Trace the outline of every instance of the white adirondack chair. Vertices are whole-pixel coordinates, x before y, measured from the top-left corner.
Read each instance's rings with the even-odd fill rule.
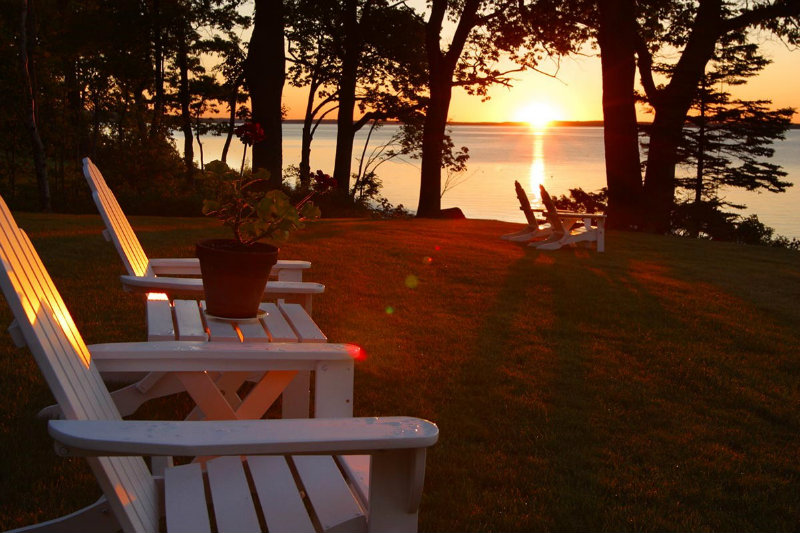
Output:
[[[572,245],[579,242],[597,242],[597,252],[604,252],[605,232],[605,221],[606,215],[601,213],[582,213],[562,211],[557,210],[552,198],[541,184],[540,187],[541,197],[546,209],[546,216],[552,228],[552,235],[543,241],[529,243],[529,246],[535,247],[540,250],[556,250],[567,245]],[[583,224],[575,225],[575,222],[582,222]]]
[[[15,337],[29,347],[67,420],[49,421],[49,431],[60,454],[85,456],[105,496],[98,502],[73,514],[17,531],[157,531],[164,515],[167,531],[415,531],[424,477],[426,448],[438,441],[438,428],[428,421],[409,417],[351,418],[352,355],[359,350],[356,346],[325,344],[294,344],[244,345],[195,342],[121,343],[90,351],[84,343],[52,281],[24,232],[17,227],[4,202],[0,197],[0,286],[16,319]],[[316,369],[316,419],[196,421],[123,421],[100,376],[99,370],[132,371],[154,370],[174,372],[178,380],[212,389],[214,385],[206,371],[291,374],[296,369]],[[152,475],[142,456],[158,457],[171,455],[217,457],[176,467],[168,466],[159,477]],[[344,455],[358,452],[370,458],[354,471]]]
[[[527,242],[548,237],[552,234],[552,228],[548,225],[540,225],[540,222],[536,217],[526,193],[518,181],[515,181],[515,186],[516,194],[520,204],[520,209],[525,215],[528,224],[524,229],[514,232],[502,235],[501,239],[517,242]]]
[[[106,227],[104,236],[113,242],[129,275],[120,276],[126,290],[137,292],[156,293],[167,293],[171,298],[186,297],[200,299],[203,294],[203,287],[197,258],[180,258],[148,259],[137,237],[114,195],[107,185],[100,171],[89,158],[83,158],[84,175],[91,189],[93,198]],[[279,260],[270,274],[277,279],[268,281],[265,291],[265,297],[276,299],[299,299],[309,314],[311,314],[312,296],[324,292],[324,285],[318,283],[302,282],[302,271],[310,267],[310,263],[306,261]],[[199,276],[194,278],[168,277],[179,275]]]

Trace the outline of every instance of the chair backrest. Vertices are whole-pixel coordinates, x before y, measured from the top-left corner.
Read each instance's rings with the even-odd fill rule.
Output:
[[[83,172],[92,192],[93,199],[104,222],[109,237],[113,242],[122,260],[129,275],[154,277],[154,273],[149,265],[149,260],[142,247],[134,231],[112,192],[107,185],[101,172],[88,157],[83,159]]]
[[[16,224],[4,200],[0,196],[0,286],[13,313],[23,336],[65,417],[80,420],[120,420],[120,415],[92,360],[89,352],[52,280],[27,236]],[[120,523],[126,531],[155,531],[158,527],[158,503],[156,487],[142,457],[107,457],[89,459],[90,464]]]
[[[526,193],[518,181],[515,181],[515,186],[516,194],[520,203],[520,208],[524,213],[529,226],[534,229],[539,229],[538,222],[536,219]]]
[[[546,209],[546,214],[549,222],[554,233],[563,235],[568,232],[567,228],[564,225],[562,220],[558,215],[557,209],[552,199],[549,194],[542,185],[539,185],[542,201]]]

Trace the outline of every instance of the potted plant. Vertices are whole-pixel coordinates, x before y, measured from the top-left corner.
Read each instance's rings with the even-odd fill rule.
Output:
[[[196,248],[203,280],[207,314],[223,318],[244,319],[256,317],[270,271],[277,261],[279,248],[260,240],[284,241],[292,231],[303,227],[303,221],[320,217],[320,210],[310,201],[313,195],[335,187],[334,179],[320,171],[314,176],[314,188],[298,204],[292,204],[288,196],[280,190],[268,188],[269,173],[261,168],[253,172],[244,168],[247,147],[262,141],[264,137],[262,128],[256,123],[247,123],[234,130],[245,146],[241,168],[238,174],[220,161],[214,161],[205,166],[205,178],[215,192],[215,198],[203,201],[203,214],[217,218],[233,230],[233,239],[209,239],[197,243]]]

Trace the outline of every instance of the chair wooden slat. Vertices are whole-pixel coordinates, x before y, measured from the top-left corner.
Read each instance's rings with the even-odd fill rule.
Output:
[[[146,276],[154,276],[152,270],[149,266],[148,259],[137,237],[125,215],[98,168],[88,158],[84,159],[85,174],[88,178],[89,184],[92,189],[95,202],[101,215],[110,231],[111,238],[124,262],[129,275]]]
[[[203,533],[211,531],[204,485],[202,467],[199,462],[166,469],[164,474],[165,494],[165,504],[167,529],[168,533]]]
[[[235,322],[226,320],[218,320],[209,315],[205,315],[206,307],[205,301],[200,301],[200,313],[204,314],[205,322],[208,329],[208,340],[213,341],[239,342],[239,337],[234,326]]]
[[[249,456],[247,460],[262,511],[269,531],[282,531],[302,533],[310,533],[315,531],[313,524],[307,512],[289,467],[284,457],[278,456]]]
[[[147,266],[144,262],[146,258],[140,243],[123,213],[116,199],[103,181],[102,186],[92,193],[95,203],[103,206],[100,213],[106,225],[112,229],[108,235],[123,258],[128,272],[133,275],[145,275]],[[91,176],[93,180],[104,180],[96,168]]]
[[[207,463],[208,480],[212,499],[217,529],[220,533],[225,532],[245,533],[250,532],[260,532],[261,530],[241,458],[237,457],[220,457]]]
[[[294,329],[297,335],[299,342],[327,342],[327,338],[301,305],[289,303],[279,303],[278,305],[280,310]]]
[[[337,461],[344,472],[349,482],[352,486],[355,494],[363,507],[367,507],[369,490],[369,484],[370,456],[366,455],[349,455],[337,457]]]
[[[323,531],[346,531],[351,532],[366,531],[366,518],[364,512],[358,504],[334,460],[331,456],[293,456],[292,459],[310,503]]]
[[[198,303],[193,300],[177,300],[173,301],[176,325],[181,340],[208,340],[208,336],[205,330],[198,308]]]
[[[148,333],[148,341],[157,341],[176,340],[176,333],[173,322],[173,310],[168,300],[152,300],[148,299],[146,303],[146,310]]]
[[[253,342],[264,343],[269,342],[269,337],[266,332],[263,325],[260,320],[238,322],[237,325],[242,335],[242,342]]]
[[[259,308],[267,312],[261,319],[269,335],[272,342],[297,342],[297,336],[276,305],[272,303],[262,303]]]

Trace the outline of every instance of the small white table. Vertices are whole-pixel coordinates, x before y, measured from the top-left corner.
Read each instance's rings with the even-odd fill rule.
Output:
[[[326,342],[327,338],[301,305],[292,303],[261,303],[260,308],[264,315],[257,319],[238,321],[216,319],[206,315],[203,301],[187,300],[177,300],[170,301],[157,295],[148,295],[147,307],[148,341],[177,340],[197,340],[237,342]]]
[[[206,315],[203,301],[177,299],[170,302],[163,294],[148,294],[147,308],[148,341],[179,340],[190,341],[266,343],[271,342],[298,342],[325,343],[328,339],[300,304],[279,302],[275,303],[261,303],[260,308],[263,313],[258,319],[237,321],[216,319]],[[310,392],[310,371],[301,371],[287,384],[278,386],[283,387],[282,418],[308,418],[310,414],[311,397]],[[228,378],[220,377],[217,382],[228,400],[238,404],[241,400],[236,395],[236,391],[246,378],[232,374]]]

